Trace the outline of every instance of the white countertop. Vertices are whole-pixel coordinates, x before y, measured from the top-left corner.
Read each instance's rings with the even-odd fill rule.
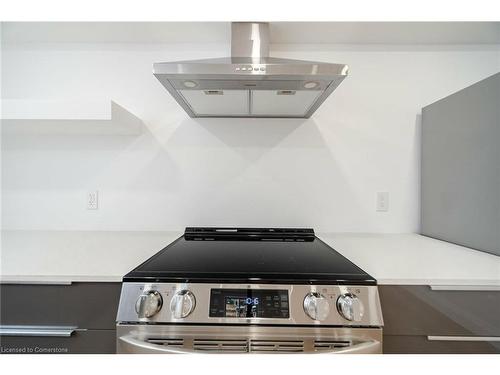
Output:
[[[388,284],[401,285],[460,286],[500,286],[500,256],[490,254],[416,234],[322,234],[318,236],[376,279],[380,285]]]
[[[182,232],[160,232],[62,231],[2,231],[0,261],[0,282],[25,283],[59,283],[82,282],[121,282],[123,276],[180,236]]]
[[[124,275],[181,235],[181,232],[124,232],[58,231],[2,231],[2,247],[0,257],[0,283],[59,283],[84,282],[120,282]],[[453,286],[481,286],[500,287],[500,257],[415,234],[341,234],[319,233],[319,237],[376,279],[381,284]]]

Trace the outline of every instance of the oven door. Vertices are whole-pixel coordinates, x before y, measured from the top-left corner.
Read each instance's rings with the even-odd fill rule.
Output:
[[[131,353],[151,354],[158,353],[260,353],[274,353],[281,354],[285,353],[371,354],[382,353],[382,328],[346,328],[275,326],[270,327],[248,326],[200,326],[178,325],[119,325],[117,327],[117,353]]]

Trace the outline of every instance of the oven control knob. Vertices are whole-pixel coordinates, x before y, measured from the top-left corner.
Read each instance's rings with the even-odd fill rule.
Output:
[[[329,316],[330,307],[329,303],[326,297],[325,297],[319,293],[315,292],[310,292],[305,298],[303,303],[304,311],[311,319],[321,321],[325,320]]]
[[[337,300],[337,309],[340,315],[347,320],[357,322],[361,321],[364,313],[364,307],[360,299],[352,293],[347,293],[340,296]]]
[[[196,304],[196,300],[194,294],[188,290],[181,290],[174,295],[170,303],[170,307],[172,314],[175,319],[179,319],[187,317],[194,309]]]
[[[161,294],[157,291],[151,290],[147,291],[140,295],[136,302],[135,308],[139,318],[149,318],[153,316],[158,313],[161,309],[163,304],[163,300]]]

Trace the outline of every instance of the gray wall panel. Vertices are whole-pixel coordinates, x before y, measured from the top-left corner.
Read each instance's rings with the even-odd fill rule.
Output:
[[[500,72],[424,108],[422,112],[421,217],[422,234],[480,250],[500,255]]]

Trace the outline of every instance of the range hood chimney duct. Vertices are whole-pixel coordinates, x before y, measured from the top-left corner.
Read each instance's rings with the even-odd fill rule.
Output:
[[[231,27],[231,57],[249,57],[256,60],[262,58],[269,57],[269,23],[232,22]]]

